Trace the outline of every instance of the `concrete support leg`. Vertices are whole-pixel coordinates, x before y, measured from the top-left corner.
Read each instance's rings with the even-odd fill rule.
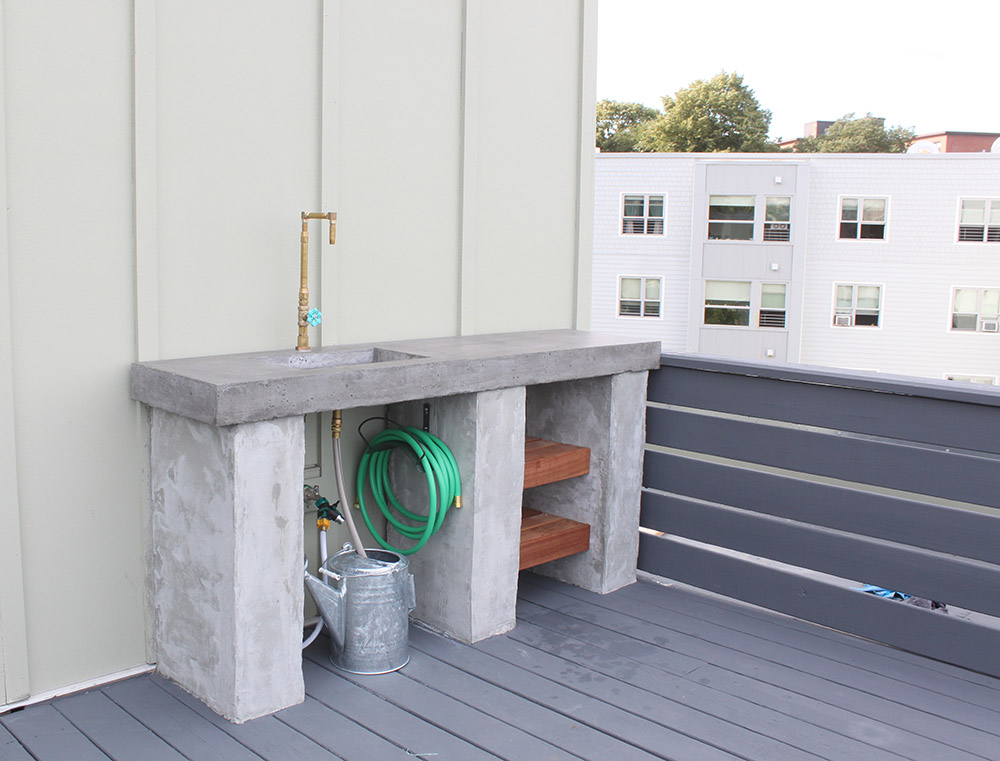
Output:
[[[553,514],[587,523],[591,526],[590,551],[538,566],[535,571],[602,594],[610,592],[635,581],[645,423],[646,371],[610,376],[529,387],[527,396],[526,427],[528,435],[591,448],[591,469],[589,475],[530,489],[525,494],[525,505]]]
[[[152,564],[157,670],[178,683],[229,720],[243,722],[301,702],[304,698],[300,650],[303,620],[303,554],[302,482],[305,425],[301,416],[217,428],[153,408],[151,424]]]
[[[515,615],[524,459],[525,387],[519,387],[428,400],[431,405],[431,431],[447,444],[456,457],[462,477],[462,509],[451,510],[443,526],[423,550],[409,558],[415,579],[417,598],[416,618],[463,641],[474,642],[509,630],[515,626]],[[395,454],[392,475],[394,487],[402,502],[422,512],[427,503],[427,484],[408,459]],[[389,417],[405,425],[422,425],[422,402],[412,402],[390,406]],[[392,541],[402,547],[407,541],[396,538]]]

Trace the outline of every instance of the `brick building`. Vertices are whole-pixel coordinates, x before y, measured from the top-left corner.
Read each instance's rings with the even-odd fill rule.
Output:
[[[992,147],[1000,138],[1000,133],[984,132],[967,132],[943,131],[916,136],[910,146],[910,150],[916,152],[927,152],[919,150],[921,146],[934,146],[936,152],[947,153],[981,153],[990,152]]]

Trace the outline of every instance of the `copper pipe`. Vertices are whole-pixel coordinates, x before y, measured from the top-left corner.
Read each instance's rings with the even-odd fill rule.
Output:
[[[298,333],[296,349],[300,351],[309,351],[308,324],[307,318],[309,311],[308,267],[308,246],[309,242],[308,221],[312,219],[327,219],[330,223],[330,241],[331,245],[335,243],[335,229],[337,216],[337,212],[313,213],[301,212],[301,232],[300,241],[301,245],[300,262],[300,283],[298,305]]]

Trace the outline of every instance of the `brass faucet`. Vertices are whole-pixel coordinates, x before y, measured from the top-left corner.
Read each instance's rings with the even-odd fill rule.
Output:
[[[300,281],[298,315],[298,334],[296,350],[301,351],[310,351],[308,332],[309,325],[318,326],[321,322],[322,316],[318,309],[309,309],[308,270],[308,221],[312,219],[327,219],[330,223],[330,231],[329,240],[331,245],[335,244],[337,212],[301,212],[301,248]]]

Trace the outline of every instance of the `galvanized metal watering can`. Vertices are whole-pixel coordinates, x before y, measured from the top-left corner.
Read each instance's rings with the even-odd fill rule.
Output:
[[[408,614],[416,606],[413,577],[408,570],[408,558],[397,553],[380,549],[366,549],[368,558],[361,557],[347,544],[344,549],[329,558],[324,565],[324,575],[332,581],[332,586],[305,572],[305,583],[317,606],[331,637],[331,661],[334,666],[345,671],[361,674],[379,674],[396,670],[408,663]]]

